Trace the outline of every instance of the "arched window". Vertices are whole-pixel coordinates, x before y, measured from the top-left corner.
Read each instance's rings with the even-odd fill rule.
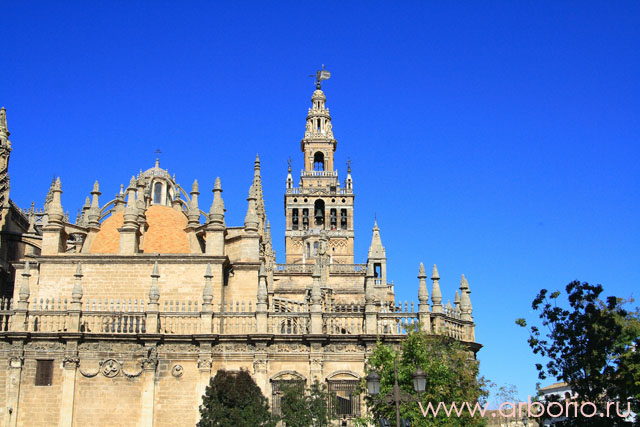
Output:
[[[325,169],[324,156],[322,152],[316,152],[314,156],[314,170],[317,171],[324,171]]]
[[[153,198],[154,204],[162,204],[162,183],[158,182],[157,181],[154,185],[154,193]]]
[[[319,199],[315,201],[314,206],[314,217],[315,225],[324,225],[325,221],[325,204],[323,200]]]

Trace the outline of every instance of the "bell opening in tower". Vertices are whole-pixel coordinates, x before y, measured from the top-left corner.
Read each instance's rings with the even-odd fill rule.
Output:
[[[325,169],[324,154],[321,152],[316,152],[314,156],[314,170],[317,171],[324,171]]]
[[[319,199],[315,201],[314,206],[314,215],[315,225],[318,226],[322,226],[324,225],[325,213],[325,204],[323,200]]]

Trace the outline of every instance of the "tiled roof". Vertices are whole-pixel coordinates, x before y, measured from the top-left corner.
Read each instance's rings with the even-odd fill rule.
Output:
[[[190,253],[189,241],[185,229],[188,220],[184,214],[166,206],[155,205],[149,207],[145,213],[148,227],[144,235],[144,241],[141,249],[143,253]],[[118,229],[124,225],[123,211],[114,214],[102,222],[100,231],[95,238],[89,252],[93,254],[117,254],[119,250],[119,243],[120,237]]]

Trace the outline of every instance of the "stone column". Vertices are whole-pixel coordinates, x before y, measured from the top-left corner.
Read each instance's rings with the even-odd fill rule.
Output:
[[[322,344],[319,342],[312,342],[310,346],[309,360],[310,378],[311,383],[315,382],[316,380],[321,383],[324,382],[323,375],[323,357]]]
[[[210,381],[212,366],[212,343],[207,341],[208,342],[201,342],[199,347],[198,368],[199,375],[196,392],[197,396],[196,415],[196,420],[200,421],[200,413],[199,409],[202,402],[202,398]]]
[[[62,388],[61,399],[60,416],[58,424],[59,427],[71,427],[73,422],[74,400],[75,392],[76,374],[79,361],[77,355],[70,355],[63,358],[63,369]],[[68,349],[70,345],[76,349],[75,353],[77,354],[77,342],[69,342],[67,345]]]
[[[254,359],[253,363],[254,373],[254,378],[257,384],[261,389],[264,395],[267,396],[269,392],[268,387],[268,355],[266,349],[266,342],[256,342],[256,349],[254,353]]]
[[[419,278],[419,290],[418,295],[419,301],[418,318],[422,329],[425,333],[430,334],[431,332],[431,318],[429,304],[428,302],[429,296],[426,284],[426,275],[423,263],[420,263],[418,278]]]
[[[23,353],[23,349],[24,341],[20,340],[15,340],[13,343],[9,360],[9,371],[7,376],[6,397],[6,401],[7,409],[5,415],[5,426],[10,427],[15,427],[17,423],[19,404],[19,400],[22,368],[24,360]]]
[[[207,264],[206,270],[204,275],[205,281],[205,285],[203,289],[203,302],[201,308],[201,334],[212,334],[213,308],[212,302],[213,298],[212,280],[213,276],[211,269],[211,264]]]
[[[147,351],[147,357],[142,360],[142,366],[143,372],[141,377],[142,381],[141,412],[141,417],[138,425],[142,427],[152,427],[154,424],[155,387],[156,370],[158,362],[157,355],[156,342],[149,342],[145,344]]]

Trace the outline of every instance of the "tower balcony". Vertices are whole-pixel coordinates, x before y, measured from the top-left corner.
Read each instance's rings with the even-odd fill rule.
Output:
[[[308,171],[302,170],[301,172],[301,176],[304,177],[335,177],[339,176],[337,171]]]

